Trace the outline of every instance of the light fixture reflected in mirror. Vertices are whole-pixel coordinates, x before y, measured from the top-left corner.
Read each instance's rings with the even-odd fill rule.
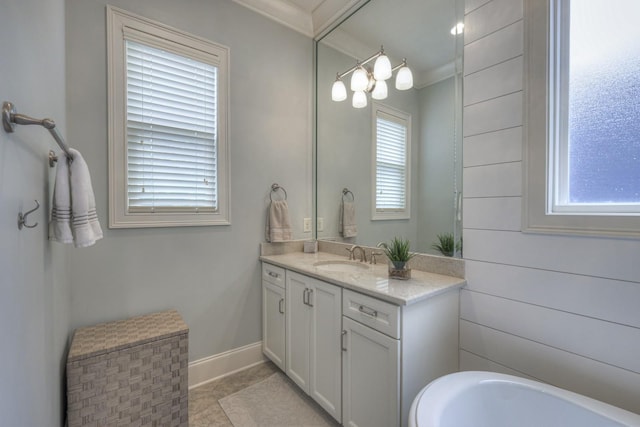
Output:
[[[352,104],[354,108],[364,108],[367,104],[367,98],[366,93],[371,93],[372,98],[378,100],[386,99],[388,95],[388,86],[385,80],[391,78],[394,71],[398,71],[396,76],[395,87],[399,90],[407,90],[413,88],[413,76],[411,71],[407,65],[405,58],[402,63],[392,68],[390,61],[384,51],[383,46],[379,51],[362,62],[357,61],[355,66],[341,73],[337,73],[336,80],[333,84],[332,89],[332,101],[339,102],[347,98],[346,88],[341,79],[351,73],[350,88],[354,93],[352,99]],[[373,71],[364,66],[375,59]]]
[[[373,76],[376,81],[382,81],[386,80],[392,76],[392,69],[391,64],[389,58],[385,55],[382,46],[379,55],[374,65],[374,69]]]
[[[361,66],[359,64],[355,70],[354,70],[352,75],[350,87],[352,91],[363,91],[367,89],[368,84],[369,80],[367,71]]]
[[[366,95],[364,91],[355,91],[353,95],[352,102],[352,106],[355,108],[363,108],[367,106],[367,99]]]
[[[347,97],[347,93],[346,88],[343,82],[337,76],[337,78],[332,87],[332,100],[338,102],[345,100]]]
[[[395,85],[396,89],[401,90],[407,90],[413,88],[413,76],[411,70],[406,65],[406,60],[403,60],[402,66],[398,71],[396,78]]]
[[[388,88],[385,80],[376,80],[376,82],[373,90],[371,94],[372,98],[378,100],[383,100],[387,98],[388,94]]]

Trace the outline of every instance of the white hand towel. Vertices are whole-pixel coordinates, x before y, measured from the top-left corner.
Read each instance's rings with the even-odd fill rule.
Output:
[[[355,203],[350,201],[343,201],[340,207],[341,213],[340,211],[339,225],[342,236],[346,238],[353,237],[357,237],[357,231],[355,209]]]
[[[80,248],[90,246],[103,237],[102,229],[98,221],[94,194],[88,167],[81,154],[76,149],[69,149],[74,159],[69,163],[64,155],[58,162],[54,192],[52,215],[50,226],[51,239],[63,243],[73,243],[75,247]]]
[[[266,238],[268,242],[282,242],[292,240],[292,232],[289,218],[288,203],[284,200],[275,200],[277,201],[272,201],[269,207],[267,216],[266,233]]]

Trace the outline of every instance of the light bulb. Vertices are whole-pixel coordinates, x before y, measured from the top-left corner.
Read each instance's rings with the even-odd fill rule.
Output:
[[[368,83],[368,76],[366,72],[362,66],[358,66],[352,75],[350,87],[352,91],[362,91],[366,90]]]
[[[451,29],[450,33],[453,35],[455,35],[462,34],[464,30],[464,24],[463,22],[459,22]]]
[[[411,70],[404,64],[398,71],[396,78],[395,85],[396,89],[401,90],[407,90],[413,88],[413,78]]]
[[[363,108],[367,106],[367,99],[366,95],[364,91],[355,91],[353,95],[352,102],[352,106],[355,108]]]
[[[341,80],[337,79],[333,84],[332,89],[332,100],[337,102],[344,101],[347,97],[347,93],[346,88],[344,84]]]
[[[386,80],[392,76],[392,70],[390,61],[388,57],[383,53],[376,59],[374,66],[374,71],[373,73],[375,80],[380,81]]]
[[[388,88],[385,80],[379,80],[375,82],[375,86],[371,94],[372,98],[378,100],[382,100],[387,98],[388,94]]]

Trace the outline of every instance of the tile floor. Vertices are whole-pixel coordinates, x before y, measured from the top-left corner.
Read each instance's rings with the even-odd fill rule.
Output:
[[[189,391],[189,427],[233,427],[218,402],[219,399],[237,392],[245,388],[261,381],[275,373],[278,369],[272,362],[266,362],[220,379],[203,385]]]

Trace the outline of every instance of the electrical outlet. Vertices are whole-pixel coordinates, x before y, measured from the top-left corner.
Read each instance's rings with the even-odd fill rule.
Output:
[[[323,218],[319,217],[318,219],[317,217],[317,230],[319,231],[323,231],[324,229],[324,222]]]
[[[303,223],[303,232],[308,233],[310,233],[312,230],[312,222],[311,218],[304,218]]]

